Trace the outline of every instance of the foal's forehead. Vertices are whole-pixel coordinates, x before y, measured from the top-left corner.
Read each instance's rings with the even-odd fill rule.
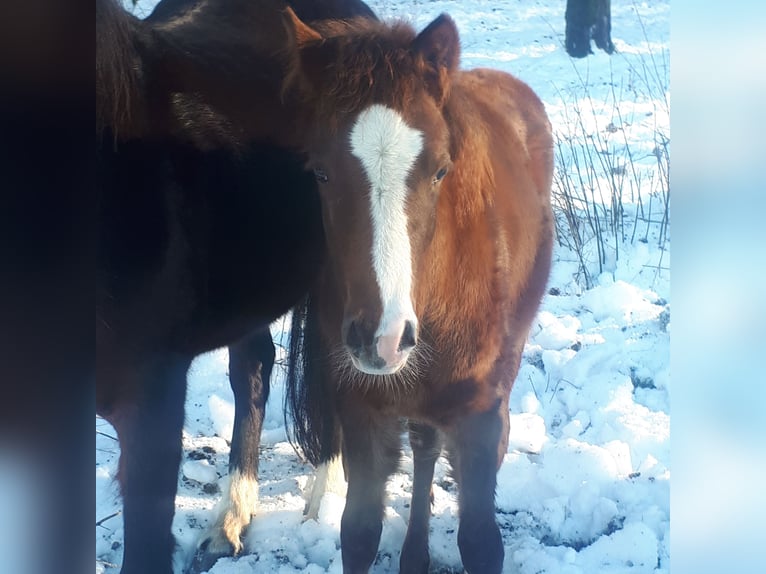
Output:
[[[413,166],[424,148],[424,137],[421,131],[409,125],[398,111],[380,104],[374,104],[362,111],[354,122],[349,136],[352,154],[360,160],[373,187],[377,189],[403,186]]]

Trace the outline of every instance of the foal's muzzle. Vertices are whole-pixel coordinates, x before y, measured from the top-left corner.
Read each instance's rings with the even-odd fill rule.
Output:
[[[381,330],[378,325],[359,317],[348,320],[344,321],[343,330],[343,341],[355,367],[364,373],[376,375],[382,375],[394,373],[403,367],[412,350],[417,345],[417,326],[414,321],[403,319],[391,322],[385,330]]]

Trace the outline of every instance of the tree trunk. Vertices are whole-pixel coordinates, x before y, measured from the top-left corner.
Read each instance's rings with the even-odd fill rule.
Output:
[[[571,57],[582,58],[592,53],[590,43],[591,39],[595,40],[596,46],[609,54],[614,53],[614,45],[611,39],[611,19],[610,0],[567,0],[567,4],[565,16],[566,25],[565,40],[566,51]]]

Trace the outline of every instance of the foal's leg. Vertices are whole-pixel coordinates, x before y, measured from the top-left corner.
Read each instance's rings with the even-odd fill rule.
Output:
[[[139,377],[135,395],[118,404],[108,419],[115,427],[119,437],[120,446],[119,479],[123,498],[124,550],[122,574],[172,574],[172,559],[175,543],[171,530],[182,448],[182,433],[187,370],[192,359],[177,356],[151,360],[149,365],[139,366],[139,372],[133,376]]]
[[[502,443],[501,433],[506,426],[502,417],[508,417],[502,405],[491,411],[467,415],[450,432],[452,463],[459,486],[459,509],[460,513],[458,537],[458,545],[465,570],[469,574],[499,574],[502,570],[504,551],[501,534],[496,522],[494,502],[499,451]]]
[[[441,451],[441,443],[440,436],[437,430],[431,426],[410,421],[409,428],[410,442],[413,450],[414,468],[414,475],[409,524],[400,559],[400,574],[427,574],[430,560],[428,548],[429,524],[433,495],[432,486],[435,463]]]
[[[357,404],[351,404],[340,410],[343,428],[344,454],[348,470],[348,487],[346,505],[343,513],[340,532],[343,568],[343,574],[366,574],[375,559],[382,530],[385,485],[388,477],[396,470],[400,453],[400,426],[397,418],[383,417]]]
[[[268,328],[252,333],[229,347],[229,377],[235,400],[235,413],[229,463],[229,478],[218,509],[218,515],[208,535],[200,545],[200,550],[195,558],[194,571],[208,570],[222,556],[239,553],[243,547],[241,538],[256,509],[258,498],[259,445],[266,404],[270,389],[270,377],[274,362],[275,350]]]

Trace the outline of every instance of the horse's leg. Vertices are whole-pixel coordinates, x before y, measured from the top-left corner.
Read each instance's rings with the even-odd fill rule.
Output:
[[[460,513],[458,537],[458,545],[465,570],[469,574],[500,574],[503,565],[504,549],[501,534],[496,522],[494,501],[499,454],[502,443],[502,433],[505,426],[503,410],[507,411],[506,402],[498,401],[501,405],[490,411],[467,415],[456,424],[449,434],[452,464],[459,484],[459,509]]]
[[[345,472],[343,467],[341,455],[336,455],[328,461],[321,463],[315,472],[313,483],[309,488],[309,493],[304,511],[304,520],[318,519],[319,512],[322,499],[325,493],[330,492],[343,497],[346,495],[346,489]]]
[[[435,463],[441,451],[441,437],[436,429],[428,425],[410,422],[409,429],[410,443],[413,451],[414,469],[414,474],[409,524],[400,559],[400,574],[427,574],[430,560],[428,547],[429,525],[433,495],[432,486]]]
[[[229,462],[229,476],[218,509],[218,514],[208,534],[200,545],[200,550],[195,557],[193,571],[203,571],[209,569],[219,557],[239,553],[242,549],[242,536],[256,510],[258,499],[258,476],[260,439],[266,404],[270,389],[270,377],[275,357],[275,350],[269,330],[265,328],[252,333],[229,347],[229,376],[235,402],[235,414]]]
[[[397,419],[389,417],[384,418],[356,403],[350,403],[341,408],[339,412],[343,429],[344,455],[348,471],[348,487],[346,504],[342,517],[340,533],[343,569],[343,574],[366,574],[375,559],[381,535],[384,506],[384,492],[387,478],[396,470],[400,453],[400,426]]]
[[[171,529],[182,449],[182,433],[187,371],[192,358],[175,356],[154,359],[139,367],[138,372],[125,375],[131,379],[138,376],[138,381],[126,381],[137,392],[117,405],[107,418],[117,430],[121,451],[118,476],[123,499],[124,547],[122,574],[172,574],[172,556],[175,544]]]

